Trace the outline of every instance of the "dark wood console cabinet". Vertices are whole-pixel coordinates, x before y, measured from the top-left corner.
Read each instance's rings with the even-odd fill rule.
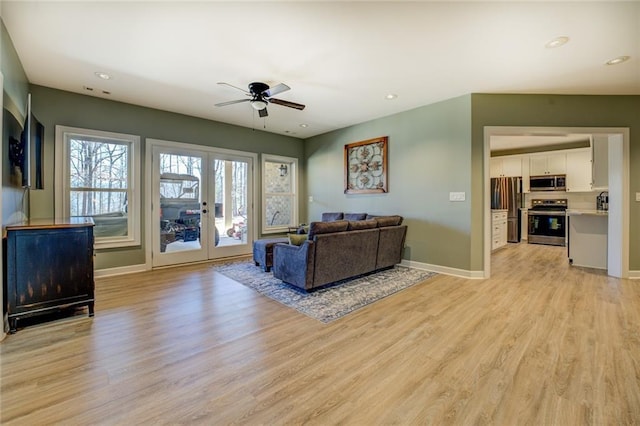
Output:
[[[34,315],[49,313],[62,308],[87,305],[90,317],[94,315],[94,304],[93,223],[89,220],[72,220],[32,221],[28,223],[7,226],[5,230],[4,270],[7,295],[7,308],[11,333],[16,332],[18,319]]]

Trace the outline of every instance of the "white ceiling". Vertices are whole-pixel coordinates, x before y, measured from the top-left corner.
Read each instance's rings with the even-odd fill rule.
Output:
[[[429,2],[345,2],[264,2],[190,2],[182,1],[102,2],[2,1],[2,17],[31,83],[303,138],[469,93],[629,94],[640,94],[640,1],[570,2]],[[251,82],[286,83],[292,89],[275,97],[307,105],[304,112],[273,104],[268,107],[269,117],[261,120],[247,102],[219,108],[213,104],[245,97],[238,91],[215,83],[224,82],[244,88]],[[568,44],[554,49],[545,48],[546,43],[558,36],[570,36]],[[614,66],[603,65],[608,60],[623,55],[631,56],[630,61]],[[100,80],[94,72],[106,72],[113,77],[109,80]],[[398,94],[397,100],[384,100],[387,93]]]

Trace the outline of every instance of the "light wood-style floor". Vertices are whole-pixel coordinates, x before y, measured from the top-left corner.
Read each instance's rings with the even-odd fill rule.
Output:
[[[213,272],[210,265],[191,266],[97,280],[96,317],[76,316],[24,328],[1,343],[1,423],[28,425],[51,424],[261,424],[374,425],[381,424],[612,425],[640,423],[640,281],[612,279],[602,273],[569,267],[564,248],[518,244],[493,254],[491,280],[469,280],[442,275],[378,302],[325,326]]]

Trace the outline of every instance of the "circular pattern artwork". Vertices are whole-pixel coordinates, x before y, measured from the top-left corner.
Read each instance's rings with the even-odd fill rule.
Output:
[[[387,192],[387,137],[379,138],[347,145],[345,147],[345,193],[382,193]]]

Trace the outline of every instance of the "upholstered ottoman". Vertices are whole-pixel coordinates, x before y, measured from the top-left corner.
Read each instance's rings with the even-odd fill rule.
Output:
[[[269,272],[271,267],[273,266],[273,246],[278,243],[288,243],[288,238],[275,238],[271,239],[263,239],[257,240],[253,242],[253,259],[256,265],[257,266],[261,266],[265,272]]]

